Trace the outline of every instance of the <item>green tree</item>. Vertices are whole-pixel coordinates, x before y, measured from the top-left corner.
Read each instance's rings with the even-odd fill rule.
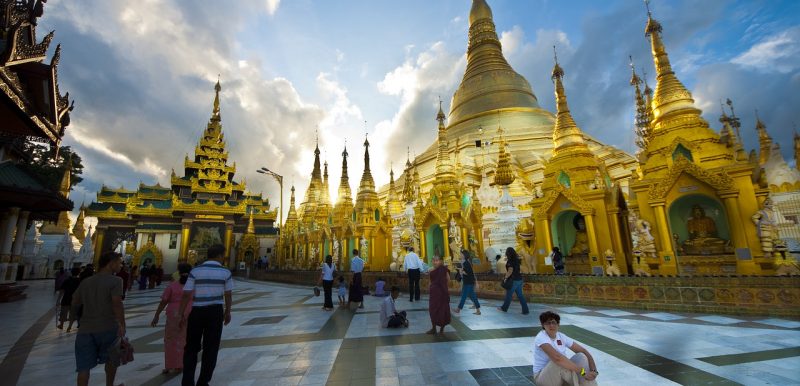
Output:
[[[75,186],[83,180],[80,176],[83,170],[82,160],[80,156],[72,150],[70,146],[61,146],[56,156],[56,147],[45,144],[33,142],[27,142],[25,146],[25,152],[30,156],[29,167],[35,173],[49,186],[53,189],[58,191],[68,160],[71,160],[71,172],[70,177],[71,187]]]

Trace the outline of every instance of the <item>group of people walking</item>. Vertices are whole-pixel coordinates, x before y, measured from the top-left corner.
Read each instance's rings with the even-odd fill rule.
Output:
[[[231,272],[222,265],[225,249],[221,244],[208,247],[208,260],[193,268],[186,263],[179,264],[176,277],[165,289],[150,325],[154,328],[158,325],[162,312],[166,311],[166,323],[164,337],[165,373],[183,373],[181,385],[208,385],[215,369],[223,326],[230,324],[233,282]],[[126,354],[130,346],[127,342],[124,309],[122,301],[126,284],[118,274],[123,268],[122,256],[115,252],[107,252],[100,257],[98,272],[78,282],[71,277],[64,278],[60,284],[63,292],[61,296],[62,314],[79,313],[81,316],[75,343],[77,382],[79,386],[88,385],[90,370],[100,364],[105,365],[106,385],[113,385],[118,366],[125,363]],[[195,382],[195,372],[201,348],[202,352],[200,375]],[[60,315],[58,328],[62,328],[64,319]],[[72,276],[78,276],[78,272],[73,271]]]

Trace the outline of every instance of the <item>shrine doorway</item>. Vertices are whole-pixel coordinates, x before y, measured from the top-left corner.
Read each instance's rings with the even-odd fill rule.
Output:
[[[556,214],[551,223],[551,233],[553,245],[559,248],[563,256],[568,256],[575,243],[577,233],[575,224],[578,217],[582,217],[579,212],[572,210],[565,210]]]
[[[428,227],[425,235],[426,251],[426,255],[424,259],[427,264],[432,264],[432,258],[438,251],[438,256],[443,257],[445,252],[444,249],[444,237],[443,232],[439,224],[433,224]]]

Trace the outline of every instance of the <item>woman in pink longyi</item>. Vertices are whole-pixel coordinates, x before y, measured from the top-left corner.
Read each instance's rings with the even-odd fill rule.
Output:
[[[186,341],[186,324],[181,329],[179,310],[183,291],[183,287],[187,280],[192,267],[188,264],[182,262],[178,267],[179,279],[172,281],[162,294],[162,298],[150,326],[155,327],[158,323],[160,314],[166,306],[167,317],[165,329],[164,340],[165,366],[161,373],[181,373],[183,368],[183,354]],[[186,318],[191,311],[191,299],[185,310]]]

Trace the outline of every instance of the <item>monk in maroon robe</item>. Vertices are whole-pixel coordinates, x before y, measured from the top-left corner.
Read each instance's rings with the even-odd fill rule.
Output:
[[[427,332],[427,334],[436,334],[436,327],[440,327],[439,334],[443,334],[445,326],[451,322],[448,285],[449,279],[449,271],[439,256],[434,256],[433,261],[434,268],[429,274],[430,278],[429,297],[429,312],[432,324],[432,329]]]

